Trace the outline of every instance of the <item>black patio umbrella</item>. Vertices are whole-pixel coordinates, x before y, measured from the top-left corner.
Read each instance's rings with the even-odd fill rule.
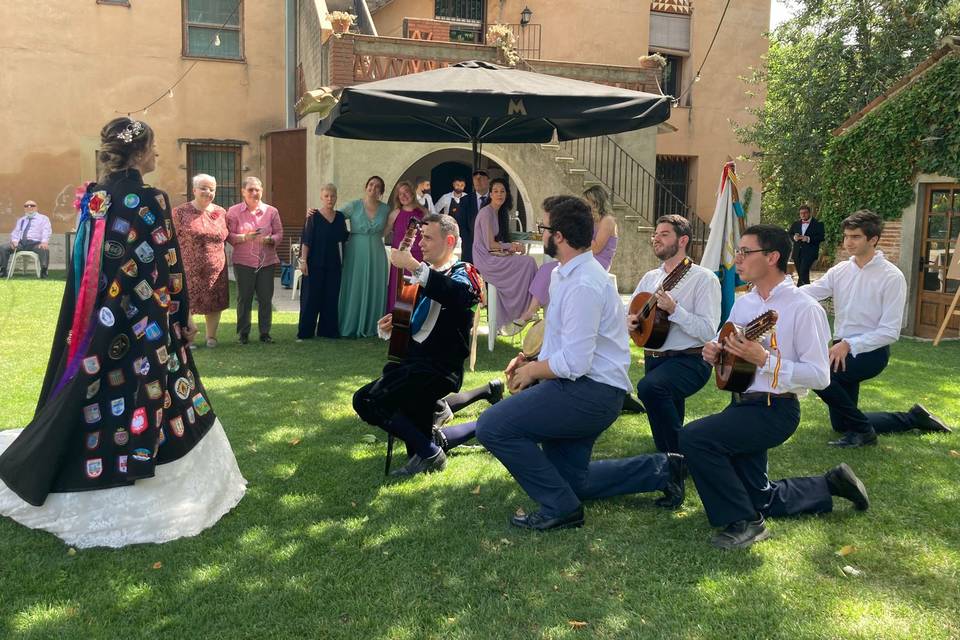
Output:
[[[343,89],[331,111],[318,124],[316,134],[349,139],[434,142],[468,142],[472,143],[475,168],[479,160],[478,145],[485,143],[525,143],[550,142],[555,133],[560,141],[631,131],[659,124],[670,116],[670,98],[588,82],[520,70],[480,61],[466,61],[440,69],[361,84]]]

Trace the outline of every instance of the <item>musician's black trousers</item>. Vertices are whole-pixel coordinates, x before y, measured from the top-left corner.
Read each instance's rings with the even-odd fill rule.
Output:
[[[449,393],[458,391],[462,382],[462,371],[452,371],[429,360],[418,360],[399,363],[389,363],[384,367],[382,376],[357,390],[353,397],[353,407],[361,419],[401,439],[406,443],[408,455],[422,453],[430,448],[433,419],[436,401]]]
[[[861,382],[875,377],[881,373],[887,365],[890,352],[889,346],[855,356],[848,355],[845,360],[845,371],[831,371],[831,383],[826,389],[814,391],[828,406],[832,428],[838,432],[853,431],[863,433],[877,432],[884,433],[908,430],[914,428],[914,416],[908,412],[896,413],[877,412],[865,413],[858,408],[859,387]]]
[[[691,354],[672,357],[644,358],[645,375],[637,384],[637,395],[646,410],[656,448],[661,452],[679,452],[678,437],[684,421],[685,409],[685,399],[702,389],[709,379],[712,369],[699,355]]]
[[[734,522],[755,519],[757,513],[767,516],[778,516],[832,511],[832,498],[824,475],[771,481],[768,477],[768,450],[786,441],[799,425],[800,409],[798,400],[787,398],[770,398],[768,407],[766,395],[762,400],[733,401],[720,413],[691,422],[680,433],[680,449],[685,457],[708,518],[713,526],[724,527]]]

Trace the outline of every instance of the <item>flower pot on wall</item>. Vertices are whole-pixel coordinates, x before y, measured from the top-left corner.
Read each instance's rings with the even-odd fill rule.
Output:
[[[349,29],[351,25],[351,21],[348,19],[331,19],[331,25],[332,29],[335,34],[341,34],[346,33]]]

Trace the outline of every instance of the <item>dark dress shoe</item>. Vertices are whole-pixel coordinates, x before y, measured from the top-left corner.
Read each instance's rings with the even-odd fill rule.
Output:
[[[655,501],[656,506],[669,509],[677,509],[681,507],[685,498],[685,481],[687,474],[687,467],[685,459],[682,455],[674,453],[667,453],[670,476],[668,483],[663,490],[664,495]]]
[[[876,445],[877,441],[877,435],[872,429],[870,432],[864,433],[850,431],[845,433],[840,439],[828,442],[830,446],[845,448],[856,448],[866,446]]]
[[[543,531],[582,527],[584,523],[584,511],[582,505],[574,511],[561,517],[549,517],[545,516],[539,511],[527,515],[519,516],[514,516],[511,520],[511,525],[521,528]]]
[[[919,404],[915,404],[909,412],[914,419],[914,427],[922,431],[948,433],[952,432],[952,429],[946,425],[942,419],[929,412],[926,408]]]
[[[260,338],[260,342],[267,344],[272,344],[275,342],[269,334],[261,334],[259,340]]]
[[[767,539],[770,535],[761,516],[757,521],[740,520],[729,525],[711,539],[711,544],[718,548],[727,550],[747,548],[754,543]]]
[[[504,386],[502,380],[498,379],[495,379],[488,382],[489,395],[488,400],[489,404],[493,405],[502,400],[504,392]]]
[[[646,413],[642,404],[631,394],[626,394],[624,398],[622,409],[621,411],[627,413]]]
[[[434,444],[440,448],[445,453],[450,449],[449,443],[441,428],[435,425],[432,430],[432,437]]]
[[[391,472],[391,477],[407,477],[422,473],[431,473],[445,470],[446,463],[446,456],[442,448],[438,453],[428,458],[422,458],[418,455],[414,454],[404,466]]]
[[[240,334],[238,340],[240,344],[244,344],[244,345],[249,343],[249,338],[248,334]]]
[[[825,477],[831,495],[841,497],[851,501],[857,510],[866,511],[869,506],[869,500],[865,486],[845,462],[825,473]]]

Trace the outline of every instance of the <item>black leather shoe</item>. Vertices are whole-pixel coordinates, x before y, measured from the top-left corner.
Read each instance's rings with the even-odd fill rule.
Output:
[[[754,543],[767,539],[770,535],[761,516],[757,521],[742,520],[729,525],[711,539],[711,544],[718,548],[727,550],[747,548]]]
[[[919,404],[915,404],[909,412],[914,419],[914,427],[922,431],[948,433],[952,432],[952,429],[946,425],[942,419],[929,412],[926,408]]]
[[[828,442],[830,446],[845,448],[856,448],[866,446],[876,445],[877,441],[877,435],[872,429],[870,432],[864,433],[850,431],[845,433],[840,439]]]
[[[582,505],[574,511],[561,517],[546,517],[539,511],[527,515],[519,516],[514,516],[511,520],[511,525],[521,528],[539,531],[543,531],[582,527],[584,523],[584,511]]]
[[[681,507],[685,498],[685,481],[687,474],[687,467],[685,459],[682,455],[674,453],[667,453],[670,474],[670,478],[667,485],[663,490],[664,495],[655,501],[656,506],[669,509],[677,509]]]
[[[445,470],[446,462],[446,455],[442,450],[433,456],[425,459],[416,454],[412,456],[404,466],[391,472],[391,477],[408,477],[424,472],[431,473]]]
[[[498,379],[495,379],[488,382],[489,393],[488,402],[492,405],[502,400],[504,392],[504,386],[502,380]]]
[[[445,453],[450,450],[449,443],[444,433],[439,427],[435,425],[432,431],[432,437],[434,444],[440,448]]]
[[[248,334],[240,334],[238,339],[240,344],[244,345],[249,343],[249,338]]]
[[[624,398],[622,409],[621,411],[627,413],[636,413],[640,414],[645,413],[645,409],[641,403],[631,394],[626,394]]]
[[[866,511],[869,507],[869,500],[865,486],[845,462],[825,473],[825,477],[831,495],[841,497],[851,501],[857,510]]]
[[[260,338],[260,342],[267,344],[272,344],[275,342],[269,334],[261,334],[259,340]]]

